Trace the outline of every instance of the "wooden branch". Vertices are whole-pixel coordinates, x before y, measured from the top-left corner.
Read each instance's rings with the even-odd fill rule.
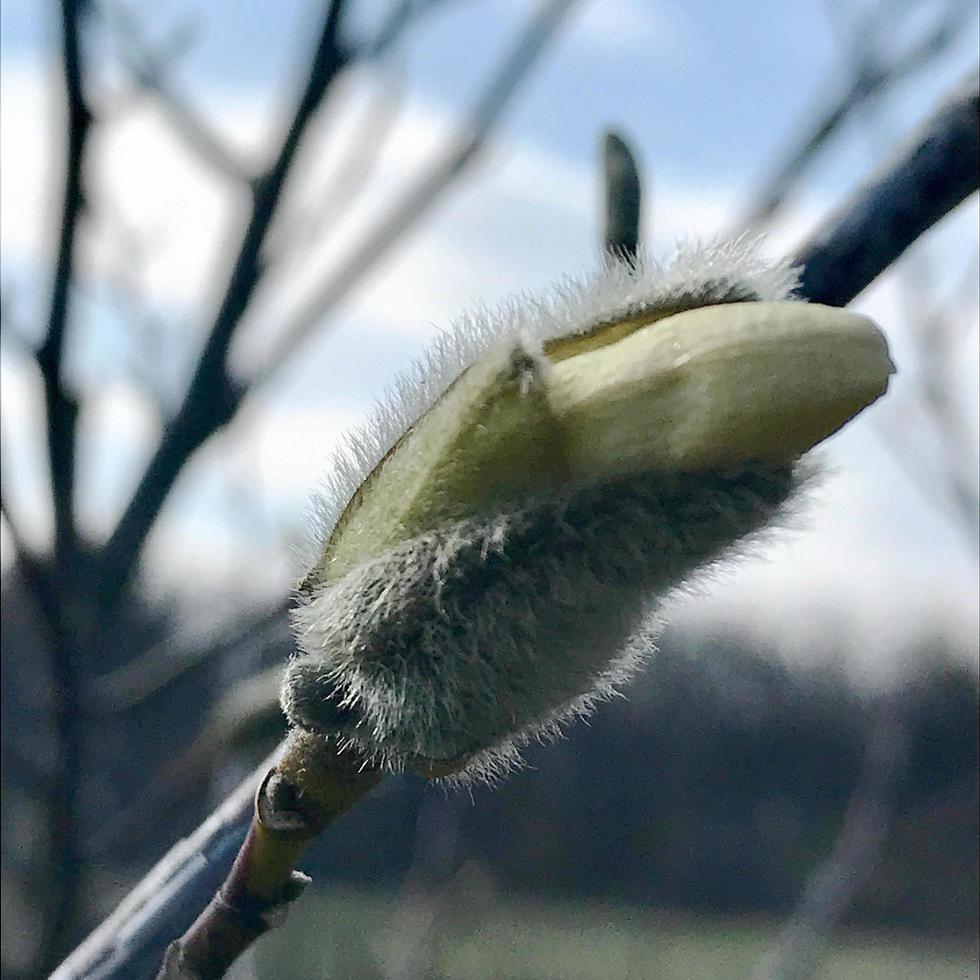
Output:
[[[804,173],[858,111],[866,107],[889,90],[938,60],[962,30],[964,15],[969,9],[967,5],[950,4],[934,28],[904,53],[887,64],[881,64],[865,42],[866,38],[880,36],[886,23],[891,29],[902,14],[895,4],[875,5],[870,16],[854,32],[862,39],[859,56],[843,73],[850,76],[844,91],[827,104],[807,113],[807,134],[764,184],[765,188],[740,221],[736,228],[754,230],[766,225],[782,207]],[[908,10],[909,4],[901,3]]]
[[[513,96],[565,19],[576,0],[545,0],[489,82],[468,117],[450,140],[442,157],[408,189],[403,197],[392,205],[353,248],[287,325],[276,333],[278,339],[265,363],[248,382],[249,394],[268,382],[323,323],[324,319],[389,251],[402,236],[455,182],[475,159]]]
[[[975,73],[931,116],[909,144],[864,185],[798,251],[794,260],[803,267],[801,293],[810,300],[832,306],[844,306],[853,300],[925,232],[978,189],[980,173],[980,77]]]
[[[141,35],[136,20],[123,4],[114,3],[104,11],[106,21],[119,38],[126,66],[141,89],[154,96],[168,118],[172,127],[196,153],[199,159],[222,175],[250,186],[254,186],[255,176],[240,156],[213,128],[196,107],[171,84],[164,59],[145,42]]]
[[[83,174],[87,138],[92,119],[84,95],[84,64],[80,41],[85,0],[61,0],[62,57],[61,61],[67,110],[65,173],[59,235],[45,339],[36,354],[43,385],[54,528],[53,561],[49,569],[22,555],[23,580],[39,608],[46,633],[57,761],[46,796],[48,873],[52,903],[44,916],[44,933],[38,945],[39,971],[46,973],[58,962],[77,925],[81,868],[78,816],[78,794],[81,777],[80,659],[77,632],[69,618],[65,596],[82,587],[78,569],[79,552],[74,513],[76,427],[79,405],[64,385],[63,356],[73,288],[78,225],[85,205]]]
[[[223,885],[191,927],[168,947],[157,980],[216,980],[258,937],[281,922],[287,907],[301,892],[310,879],[294,870],[297,861],[306,847],[339,815],[371,789],[380,780],[380,772],[367,768],[364,760],[351,751],[340,752],[331,740],[311,733],[293,732],[281,761],[266,775],[257,792],[253,819],[243,844]]]
[[[209,900],[226,876],[246,834],[257,789],[265,774],[278,760],[277,752],[252,773],[191,836],[178,842],[126,897],[111,915],[53,973],[51,980],[79,980],[98,976],[102,980],[147,980],[155,975],[165,949],[174,937],[190,926],[198,912]]]
[[[64,183],[59,235],[45,339],[37,353],[43,384],[55,535],[55,554],[61,563],[73,560],[77,544],[73,510],[75,450],[75,438],[78,403],[64,388],[63,365],[64,342],[69,315],[74,272],[77,227],[84,208],[83,168],[87,138],[92,118],[85,99],[83,85],[83,62],[80,33],[85,0],[61,0],[62,68],[67,110],[67,140]]]
[[[143,545],[180,472],[197,449],[234,416],[242,394],[228,374],[226,360],[230,343],[263,274],[262,250],[300,144],[331,83],[348,60],[339,40],[338,31],[344,0],[330,0],[304,86],[272,166],[256,181],[250,217],[222,301],[182,404],[168,426],[125,511],[101,553],[100,606],[104,612],[112,612],[134,570]]]
[[[624,139],[617,133],[610,131],[603,137],[603,158],[605,225],[603,243],[604,253],[608,262],[623,261],[631,263],[636,262],[639,245],[641,214],[641,185],[638,167],[631,149]]]

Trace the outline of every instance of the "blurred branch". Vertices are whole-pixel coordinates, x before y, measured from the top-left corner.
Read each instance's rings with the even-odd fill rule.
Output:
[[[122,3],[102,4],[104,19],[117,36],[125,65],[141,89],[154,96],[164,111],[174,129],[206,164],[217,170],[220,175],[248,185],[254,190],[256,179],[244,161],[211,126],[200,113],[171,83],[168,77],[168,58],[152,48],[141,35],[139,25]]]
[[[77,230],[85,205],[83,166],[92,117],[85,100],[83,75],[82,22],[88,8],[84,0],[61,0],[61,64],[67,112],[67,138],[62,209],[45,339],[36,354],[42,378],[54,524],[54,556],[50,575],[22,551],[23,579],[38,605],[48,629],[48,655],[57,760],[46,797],[48,872],[52,883],[50,905],[43,918],[44,935],[38,946],[39,972],[46,972],[59,960],[77,925],[81,868],[78,835],[78,793],[81,776],[80,658],[75,625],[69,621],[63,598],[81,586],[77,572],[78,544],[74,513],[76,430],[79,405],[64,384],[64,351],[74,279]]]
[[[67,108],[67,141],[62,210],[45,340],[36,353],[43,382],[55,533],[55,553],[59,561],[71,561],[77,545],[73,511],[75,451],[75,437],[78,404],[64,386],[63,352],[71,298],[77,227],[85,206],[83,167],[87,139],[92,118],[85,100],[83,85],[83,62],[81,48],[81,21],[86,10],[85,0],[62,0],[62,69]]]
[[[412,861],[404,876],[390,925],[385,931],[386,941],[379,973],[382,980],[412,980],[416,978],[433,976],[436,972],[438,923],[445,920],[444,912],[449,901],[449,885],[460,862],[459,844],[461,813],[464,803],[461,794],[427,794],[422,799],[417,817]]]
[[[383,146],[390,133],[398,111],[400,90],[389,83],[377,95],[367,109],[357,131],[343,150],[343,156],[335,170],[324,183],[324,189],[317,194],[312,205],[305,202],[296,207],[296,213],[287,217],[272,233],[264,255],[270,265],[313,244],[325,227],[337,224],[344,213],[356,200],[359,193],[367,183],[380,157]]]
[[[191,744],[166,764],[125,808],[109,817],[85,843],[86,853],[95,858],[121,846],[130,848],[154,841],[173,818],[173,814],[192,797],[193,793],[207,784],[222,762],[230,758],[251,759],[270,750],[285,734],[286,724],[277,700],[283,667],[280,663],[239,682],[222,696],[210,709],[203,725]]]
[[[934,426],[936,438],[929,440],[930,450],[938,454],[938,465],[922,467],[922,448],[913,444],[913,426],[893,424],[886,433],[881,425],[876,427],[882,447],[893,456],[926,500],[946,521],[953,520],[965,534],[975,554],[980,553],[980,498],[975,476],[977,469],[976,441],[954,399],[956,389],[950,370],[957,361],[955,342],[959,330],[947,312],[947,300],[926,308],[934,278],[928,250],[920,249],[905,262],[897,284],[906,316],[914,328],[910,334],[915,346],[918,372],[908,378],[918,390],[915,408]],[[840,6],[831,0],[825,0],[828,16],[835,25],[847,52],[852,76],[857,76],[861,66],[875,58],[867,49],[866,31],[845,31],[839,22]],[[858,107],[863,120],[862,132],[872,154],[889,137],[883,130],[883,113],[871,111],[867,102]],[[948,37],[970,11],[970,6],[957,0],[946,0],[943,18],[933,33],[936,39],[945,31]],[[967,265],[971,289],[976,278],[977,257],[975,253]],[[891,3],[884,5],[877,22],[884,23],[893,12]],[[898,16],[916,8],[909,0],[900,0]]]
[[[226,360],[231,341],[266,268],[260,256],[299,146],[330,85],[347,62],[347,55],[337,36],[344,0],[333,0],[329,3],[302,91],[285,132],[282,144],[271,167],[255,182],[251,212],[223,298],[183,402],[168,426],[128,505],[103,550],[99,601],[104,611],[112,611],[131,576],[144,543],[180,472],[197,449],[235,415],[242,393],[229,376]]]
[[[375,59],[390,50],[406,32],[408,28],[438,6],[447,2],[447,0],[397,0],[392,6],[388,16],[384,21],[375,35],[370,41],[358,46],[357,57],[361,59]]]
[[[341,263],[278,335],[277,341],[266,362],[249,381],[249,389],[254,390],[267,382],[322,323],[323,319],[388,252],[407,230],[441,197],[472,162],[518,88],[562,23],[576,0],[545,0],[488,84],[464,123],[449,141],[442,156],[368,231],[359,244],[353,247]]]
[[[631,149],[623,137],[612,130],[603,136],[603,160],[605,223],[603,246],[607,262],[623,261],[632,263],[636,261],[639,244],[641,216],[641,183],[637,164]]]
[[[11,511],[8,501],[8,496],[2,476],[5,467],[0,464],[0,515],[6,525],[12,546],[19,561],[33,560],[34,555],[33,550],[28,544],[20,529],[19,523]]]
[[[905,770],[907,755],[906,726],[894,698],[889,698],[872,713],[863,769],[846,809],[841,827],[831,853],[809,877],[798,905],[773,949],[756,970],[753,980],[804,980],[815,975],[825,945],[857,893],[869,878],[887,841],[893,819],[895,797]]]
[[[975,72],[928,120],[906,147],[852,196],[795,255],[794,261],[803,266],[800,293],[811,301],[841,307],[852,301],[928,229],[978,189],[980,181],[980,77]]]
[[[749,207],[737,225],[738,229],[756,229],[766,224],[783,205],[804,172],[856,111],[862,109],[885,92],[933,62],[946,51],[956,37],[969,5],[956,3],[948,5],[941,19],[927,35],[906,52],[884,65],[872,47],[864,47],[850,69],[850,80],[846,89],[821,110],[807,113],[806,120],[817,119],[816,125],[810,123],[806,137],[788,156],[785,161],[764,183],[764,190],[757,201]],[[863,39],[876,38],[881,35],[884,22],[893,30],[895,17],[902,12],[895,7],[909,8],[908,0],[900,0],[899,4],[891,3],[877,11],[854,33]]]
[[[177,843],[129,894],[117,908],[52,975],[51,980],[79,980],[97,977],[101,980],[137,980],[154,976],[165,948],[174,936],[184,931],[223,881],[242,842],[252,815],[252,802],[261,779],[278,758],[278,752],[271,756],[189,837]]]
[[[167,690],[171,684],[195,671],[209,668],[217,658],[229,655],[243,655],[243,648],[264,650],[291,639],[287,620],[288,604],[283,602],[262,615],[251,619],[246,625],[229,635],[223,635],[215,642],[197,642],[175,655],[161,656],[172,644],[167,640],[153,647],[137,658],[90,682],[86,707],[89,712],[99,714],[128,710]]]

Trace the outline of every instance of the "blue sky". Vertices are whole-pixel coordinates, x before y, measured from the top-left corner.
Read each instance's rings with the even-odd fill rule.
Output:
[[[153,545],[163,580],[175,581],[204,558],[215,586],[237,581],[246,553],[263,557],[253,585],[269,588],[286,580],[290,567],[288,540],[298,535],[308,490],[327,463],[331,444],[433,332],[469,305],[546,284],[596,261],[598,133],[611,123],[631,136],[646,171],[652,250],[666,252],[677,238],[729,229],[766,173],[845,78],[848,38],[862,14],[855,4],[820,2],[738,4],[581,0],[574,18],[548,52],[507,114],[483,162],[330,317],[325,329],[184,479]],[[145,98],[106,116],[105,136],[93,150],[93,200],[101,213],[88,230],[86,276],[73,336],[73,378],[89,398],[82,439],[93,455],[83,478],[83,511],[92,533],[106,532],[161,424],[157,407],[133,377],[134,362],[170,400],[177,396],[227,264],[223,245],[233,237],[241,198],[199,166]],[[900,427],[916,436],[913,464],[931,481],[930,434],[915,414],[912,327],[903,267],[860,302],[887,330],[902,371],[888,400],[845,431],[827,450],[835,470],[808,518],[812,530],[780,543],[769,560],[732,573],[697,614],[758,617],[759,595],[778,586],[783,597],[774,630],[789,630],[800,608],[852,601],[856,620],[927,623],[934,617],[971,636],[977,619],[976,558],[931,492],[924,496],[886,446]],[[386,201],[427,165],[535,4],[521,0],[447,0],[432,11],[389,64],[348,78],[313,138],[287,205],[285,236],[318,206],[348,135],[375,98],[396,102],[396,124],[356,201],[331,226],[332,237],[296,247],[281,277],[265,290],[234,351],[234,363],[247,374],[301,297],[317,285]],[[291,90],[314,24],[306,3],[144,3],[148,35],[164,38],[176,24],[195,28],[174,77],[226,137],[254,157]],[[5,0],[2,5],[3,285],[24,332],[30,335],[51,243],[50,150],[56,139],[45,75],[52,62],[52,24],[39,21],[36,2]],[[977,59],[977,15],[965,2],[961,33],[943,61],[875,104],[817,166],[771,237],[774,255],[792,246],[882,158]],[[976,263],[977,205],[974,199],[917,248],[909,262],[928,267],[935,299],[964,324],[953,379],[969,425],[976,425],[976,293],[962,283]],[[31,504],[44,469],[27,444],[37,433],[36,391],[26,360],[9,343],[4,350],[4,415],[11,421],[10,464],[28,526],[43,535],[46,516]],[[151,301],[159,323],[134,338],[130,317],[107,284],[122,266]],[[927,2],[875,44],[885,54],[900,50],[941,5]],[[120,225],[154,244],[145,260],[130,256]],[[364,2],[357,22],[365,32],[387,6]]]

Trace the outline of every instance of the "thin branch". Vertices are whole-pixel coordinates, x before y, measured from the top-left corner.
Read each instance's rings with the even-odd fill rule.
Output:
[[[357,130],[343,149],[342,156],[333,172],[324,180],[324,186],[312,202],[304,201],[295,208],[295,214],[287,216],[272,232],[264,257],[269,265],[277,264],[287,257],[309,248],[320,239],[324,228],[337,226],[344,214],[355,202],[372,175],[397,117],[402,87],[388,80],[369,105]]]
[[[92,119],[84,96],[81,42],[81,21],[86,9],[85,0],[62,0],[62,66],[67,108],[67,140],[64,185],[59,238],[53,277],[45,340],[36,354],[43,382],[55,533],[55,553],[60,561],[72,561],[77,544],[73,510],[76,424],[79,404],[65,389],[63,371],[64,344],[70,309],[77,229],[84,207],[83,169],[87,138]]]
[[[4,466],[0,464],[0,515],[6,525],[8,534],[15,553],[19,561],[32,561],[36,559],[36,555],[23,534],[18,521],[10,509],[6,485],[2,477]]]
[[[266,772],[279,759],[276,752],[251,774],[191,836],[178,842],[127,896],[112,914],[74,952],[53,974],[51,980],[78,980],[95,977],[101,980],[137,980],[154,976],[167,944],[190,925],[199,909],[205,905],[226,876],[241,845],[250,821],[254,796]]]
[[[605,134],[603,140],[603,159],[605,222],[603,248],[608,262],[623,261],[631,263],[636,261],[639,247],[642,197],[639,170],[633,153],[627,142],[617,133],[610,131]]]
[[[265,363],[248,382],[249,394],[269,381],[283,365],[322,323],[324,319],[368,272],[386,255],[401,237],[449,188],[475,159],[518,88],[566,17],[576,0],[545,0],[479,98],[466,121],[449,141],[442,156],[374,225],[278,335],[277,342]]]
[[[394,912],[385,933],[387,940],[382,951],[378,972],[382,980],[411,980],[434,975],[439,924],[446,921],[450,896],[450,882],[462,860],[459,842],[464,795],[433,793],[422,797],[416,822],[412,860],[402,880]]]
[[[934,29],[905,53],[886,65],[879,64],[873,51],[862,51],[860,60],[852,67],[847,88],[822,109],[807,114],[807,120],[817,119],[815,124],[810,123],[805,137],[780,166],[764,183],[764,190],[736,225],[740,229],[758,228],[770,221],[784,203],[804,172],[858,110],[862,109],[885,92],[936,60],[955,39],[968,5],[951,5]],[[864,37],[875,37],[879,33],[881,22],[893,22],[897,12],[889,4],[855,32]]]
[[[90,714],[106,714],[129,710],[166,691],[170,685],[196,671],[211,668],[216,659],[233,654],[243,658],[245,649],[262,651],[291,638],[287,620],[288,606],[283,601],[229,635],[223,635],[216,640],[195,642],[174,653],[172,640],[164,640],[136,658],[91,681],[88,687],[86,709]]]
[[[372,39],[358,46],[356,55],[359,60],[371,60],[376,59],[387,53],[404,36],[408,29],[441,4],[448,0],[399,0],[393,4],[388,16],[383,22]]]
[[[894,817],[895,798],[907,765],[907,735],[905,723],[896,704],[887,702],[873,712],[862,773],[847,805],[840,831],[830,854],[811,874],[795,911],[776,944],[754,973],[754,980],[805,980],[816,974],[825,944],[857,893],[870,877],[887,842]]]
[[[909,247],[932,226],[977,190],[980,179],[980,82],[974,73],[930,118],[904,149],[853,195],[796,254],[794,261],[803,266],[801,293],[811,301],[833,306],[845,306],[864,290]]]
[[[38,946],[41,972],[47,972],[59,959],[76,926],[81,872],[77,803],[81,774],[80,660],[75,629],[66,620],[64,588],[75,589],[77,576],[78,542],[74,516],[75,452],[78,401],[65,389],[63,355],[72,294],[78,224],[85,206],[83,171],[87,138],[92,119],[84,95],[81,30],[86,8],[85,0],[61,0],[62,53],[61,61],[67,109],[67,140],[61,220],[45,340],[36,355],[42,377],[54,523],[54,561],[50,576],[34,561],[21,562],[25,581],[40,609],[47,631],[57,763],[47,795],[48,869],[52,882],[52,906],[44,917],[45,934]]]
[[[167,428],[128,505],[101,554],[100,604],[105,611],[112,611],[131,576],[144,543],[180,472],[197,449],[235,415],[242,393],[228,375],[226,360],[230,343],[266,268],[260,256],[284,187],[308,125],[319,108],[331,83],[348,61],[337,36],[344,0],[332,0],[326,13],[305,84],[287,128],[277,157],[267,172],[256,182],[250,217],[223,298],[183,402]]]
[[[137,22],[122,4],[113,3],[105,6],[104,15],[107,24],[117,35],[125,65],[140,88],[155,97],[168,118],[173,128],[205,163],[222,175],[253,187],[256,177],[237,152],[218,134],[195,106],[169,81],[166,58],[149,46],[141,35]]]

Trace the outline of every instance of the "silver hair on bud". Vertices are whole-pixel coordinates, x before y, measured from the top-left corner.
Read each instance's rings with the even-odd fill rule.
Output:
[[[301,584],[294,625],[300,653],[286,670],[280,701],[292,725],[339,738],[380,765],[458,779],[493,778],[515,762],[520,744],[555,731],[614,691],[649,656],[651,624],[663,598],[779,520],[808,468],[799,458],[885,392],[893,368],[882,333],[863,316],[789,300],[794,271],[761,261],[755,244],[740,242],[682,251],[672,265],[616,264],[584,284],[563,283],[548,300],[517,299],[498,314],[463,318],[418,370],[419,394],[405,382],[339,462],[310,571]]]

